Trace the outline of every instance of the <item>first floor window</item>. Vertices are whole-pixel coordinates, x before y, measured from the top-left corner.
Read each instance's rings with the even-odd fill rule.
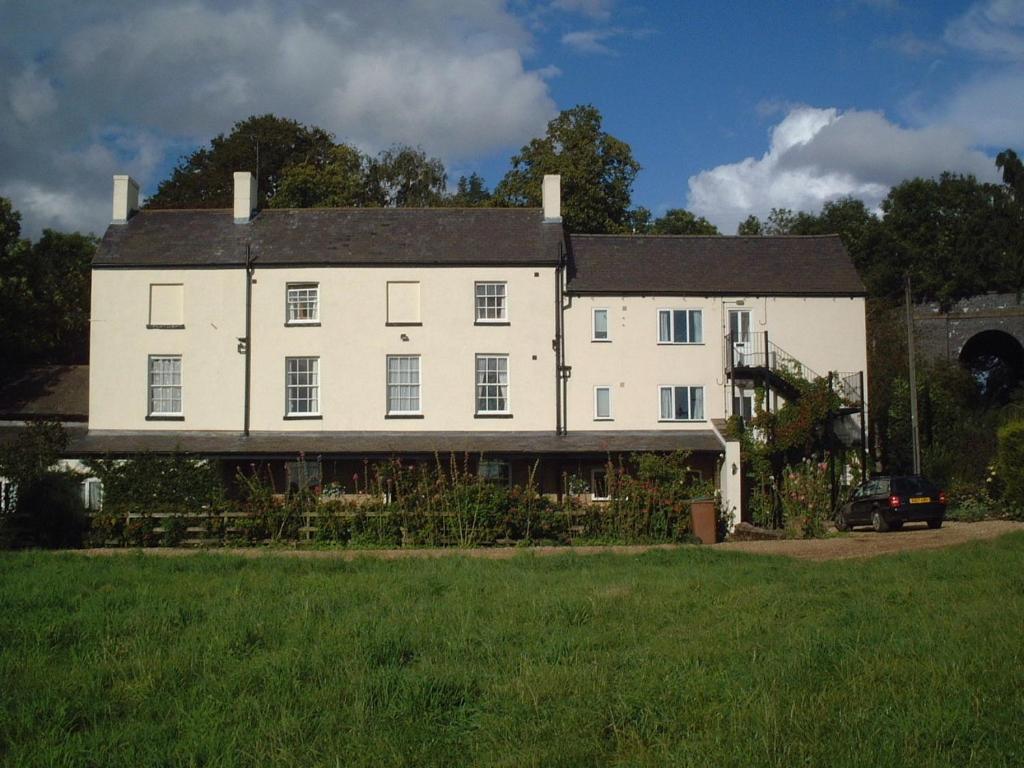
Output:
[[[476,407],[477,413],[509,413],[509,382],[508,355],[476,355]]]
[[[182,415],[182,361],[180,355],[168,356],[154,356],[149,357],[148,369],[149,411],[150,415]]]
[[[608,483],[607,470],[604,466],[600,468],[596,468],[591,471],[591,496],[593,500],[606,500],[610,498]]]
[[[664,309],[659,311],[659,343],[694,344],[703,342],[702,323],[702,310],[672,310]]]
[[[743,392],[732,398],[733,411],[733,415],[738,415],[746,422],[752,421],[753,416],[753,403],[754,399],[752,394],[747,392]]]
[[[491,322],[504,321],[508,319],[507,306],[507,284],[503,282],[476,282],[475,287],[475,317],[478,322]]]
[[[593,309],[593,332],[592,339],[595,341],[605,341],[610,340],[608,324],[608,309]]]
[[[286,359],[286,415],[319,415],[319,357],[291,357]]]
[[[508,462],[498,460],[484,459],[480,461],[478,468],[478,475],[483,481],[499,485],[508,486],[510,483],[510,468]]]
[[[287,316],[286,323],[293,324],[314,323],[319,321],[319,287],[315,282],[308,284],[288,284],[286,291]]]
[[[662,386],[660,390],[660,420],[681,421],[704,420],[704,388],[692,386]]]
[[[387,357],[387,410],[388,414],[405,413],[419,413],[421,409],[420,396],[420,357],[416,355],[393,355]]]
[[[611,388],[608,386],[599,386],[595,388],[595,419],[602,420],[609,420],[612,418],[611,413]]]
[[[103,486],[101,481],[97,478],[86,478],[82,484],[82,489],[83,503],[86,509],[93,512],[102,510],[103,500]]]

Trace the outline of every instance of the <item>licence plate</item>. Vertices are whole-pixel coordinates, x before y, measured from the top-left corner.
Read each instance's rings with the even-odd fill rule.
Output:
[[[909,500],[911,504],[916,504],[929,503],[932,499],[929,497],[911,497]]]

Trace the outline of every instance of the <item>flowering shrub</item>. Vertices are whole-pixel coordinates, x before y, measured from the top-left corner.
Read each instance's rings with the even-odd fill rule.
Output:
[[[791,535],[801,538],[810,538],[823,535],[832,516],[830,481],[827,461],[820,462],[806,459],[798,465],[786,467],[784,471],[781,498],[785,526]]]

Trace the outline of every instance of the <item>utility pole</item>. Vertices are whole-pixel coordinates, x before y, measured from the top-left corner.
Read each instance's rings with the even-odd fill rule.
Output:
[[[915,475],[919,475],[921,471],[917,394],[916,381],[915,349],[912,318],[912,296],[910,276],[908,272],[905,279],[905,295],[907,330],[911,419],[912,442],[913,452],[913,471]]]

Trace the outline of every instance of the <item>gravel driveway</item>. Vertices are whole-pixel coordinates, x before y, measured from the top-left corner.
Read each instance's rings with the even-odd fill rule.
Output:
[[[908,523],[902,530],[878,533],[868,529],[858,529],[853,532],[826,539],[729,542],[715,545],[715,549],[765,554],[784,555],[799,559],[816,560],[863,558],[906,551],[943,548],[972,541],[991,539],[1007,533],[1024,530],[1024,523],[999,520],[971,523],[945,522],[941,529],[931,530],[923,523]]]
[[[900,531],[881,534],[868,530],[861,530],[828,539],[742,542],[730,542],[714,545],[715,550],[780,555],[815,561],[838,559],[862,558],[911,550],[943,548],[971,541],[990,539],[1012,532],[1024,531],[1024,523],[1005,521],[986,521],[977,523],[946,522],[941,530],[930,530],[923,524],[911,524]],[[670,550],[690,545],[659,545],[607,546],[554,546],[460,549],[456,548],[375,550],[371,549],[293,549],[256,547],[248,548],[213,548],[204,550],[177,548],[71,550],[88,556],[125,555],[141,552],[153,556],[182,556],[201,552],[248,557],[280,556],[319,559],[351,560],[364,557],[380,559],[429,558],[452,556],[465,556],[488,559],[508,559],[524,552],[544,556],[572,553],[584,555],[605,553],[629,555],[656,550]]]

